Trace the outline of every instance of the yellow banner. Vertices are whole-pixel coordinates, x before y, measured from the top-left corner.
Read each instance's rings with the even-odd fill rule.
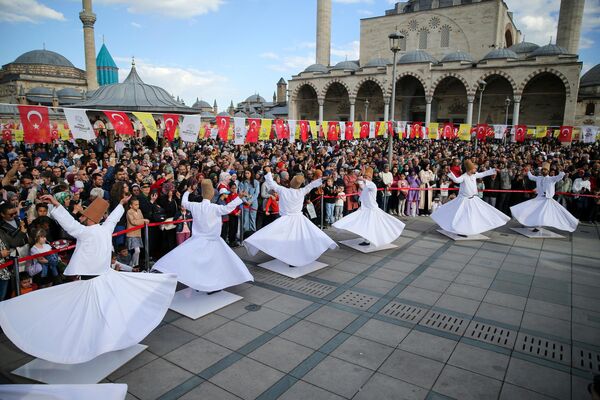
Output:
[[[228,141],[233,141],[234,139],[234,126],[233,121],[231,121],[229,126],[228,133]]]
[[[354,121],[353,126],[353,138],[356,139],[360,139],[360,135],[361,125],[359,121]]]
[[[15,129],[14,131],[13,129],[14,140],[19,142],[23,142],[24,140],[24,133],[23,129]]]
[[[377,136],[383,136],[386,132],[387,122],[383,121],[375,123],[378,124],[376,135]]]
[[[270,119],[262,119],[261,121],[261,125],[259,133],[259,140],[263,141],[265,140],[269,140],[270,138],[271,131],[272,125],[272,120]]]
[[[315,121],[309,121],[309,124],[311,133],[311,137],[316,138],[314,137],[318,137],[317,122]]]
[[[59,136],[61,140],[65,140],[65,141],[70,139],[70,130],[66,127],[65,126],[63,123],[61,128],[59,128]]]
[[[535,138],[542,138],[546,137],[547,131],[547,126],[536,126],[535,131]]]
[[[142,124],[147,134],[155,141],[157,141],[157,127],[154,119],[152,113],[140,112],[131,112]]]
[[[534,128],[528,128],[527,131],[527,137],[535,137],[536,131],[536,129]]]
[[[430,123],[428,124],[429,134],[429,139],[438,139],[439,123]]]
[[[460,124],[459,129],[459,138],[460,140],[469,141],[471,140],[471,125],[469,124]]]
[[[556,138],[558,138],[560,135],[560,131],[559,129],[555,129],[553,133],[553,137]]]

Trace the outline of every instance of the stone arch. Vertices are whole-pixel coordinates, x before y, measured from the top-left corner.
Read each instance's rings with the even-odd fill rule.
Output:
[[[538,75],[544,73],[548,73],[552,74],[556,76],[563,82],[565,90],[566,96],[569,97],[571,96],[571,87],[568,78],[561,72],[557,70],[552,68],[547,67],[545,68],[541,68],[537,69],[528,75],[521,83],[518,88],[519,93],[523,92],[524,89],[530,81]]]
[[[515,39],[512,28],[511,23],[507,24],[504,30],[505,31],[504,36],[505,46],[506,48],[511,47],[514,43],[515,45]]]
[[[493,75],[497,75],[502,77],[506,79],[510,84],[512,88],[514,94],[520,93],[521,90],[517,90],[517,85],[515,81],[511,75],[504,71],[500,70],[491,70],[480,76],[477,80],[472,86],[470,92],[467,94],[473,95],[477,92],[478,88],[478,80],[484,80],[488,77]]]
[[[324,120],[335,120],[346,121],[349,119],[350,115],[349,89],[347,84],[343,81],[339,79],[333,79],[328,81],[324,87],[322,92],[323,106],[323,116]]]
[[[326,82],[326,83],[322,89],[321,93],[317,92],[319,96],[320,97],[325,98],[326,95],[329,88],[332,84],[337,83],[343,86],[346,90],[349,96],[351,92],[351,90],[349,86],[345,81],[338,78],[333,78]]]
[[[418,80],[421,84],[423,87],[425,93],[429,93],[430,91],[425,79],[423,77],[416,73],[411,71],[407,71],[398,75],[395,80],[396,83],[401,79],[407,76],[411,76]],[[387,89],[390,90],[390,96],[391,94],[391,89]]]
[[[301,89],[305,86],[310,86],[315,92],[318,98],[319,94],[319,91],[317,87],[314,83],[315,82],[307,81],[303,81],[295,87],[292,93],[292,97],[296,97]]]
[[[468,81],[460,74],[452,72],[449,72],[442,75],[436,79],[429,90],[429,92],[427,92],[429,96],[433,96],[435,90],[440,83],[445,79],[450,77],[458,79],[464,86],[465,90],[469,95],[469,89],[470,89]]]
[[[448,72],[438,77],[431,87],[431,92],[429,96],[431,100],[431,112],[430,117],[432,122],[441,122],[464,123],[466,122],[468,110],[468,95],[469,85],[466,79],[458,73]]]
[[[358,81],[356,85],[354,87],[352,91],[349,91],[349,96],[352,97],[356,97],[358,92],[363,84],[368,81],[371,81],[378,85],[382,92],[382,93],[386,93],[386,91],[383,84],[380,80],[375,77],[365,77]]]

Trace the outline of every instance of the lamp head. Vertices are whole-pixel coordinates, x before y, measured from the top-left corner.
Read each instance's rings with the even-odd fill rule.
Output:
[[[400,32],[396,30],[396,31],[388,35],[390,47],[390,50],[394,53],[401,50],[400,41],[405,37]]]

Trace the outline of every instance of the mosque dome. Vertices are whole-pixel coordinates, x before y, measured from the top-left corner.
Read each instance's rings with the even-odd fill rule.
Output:
[[[59,102],[59,104],[73,104],[83,100],[83,94],[79,91],[75,89],[71,88],[64,88],[56,92]]]
[[[192,108],[197,109],[209,108],[212,109],[213,107],[207,102],[206,101],[197,99],[192,106]]]
[[[14,63],[19,64],[37,64],[58,66],[69,67],[75,67],[67,58],[55,52],[43,49],[45,50],[33,50],[25,53],[21,55],[15,59]]]
[[[553,56],[565,54],[568,54],[568,51],[566,49],[555,44],[549,44],[544,46],[540,47],[531,53],[528,57],[529,58],[537,57],[542,56]]]
[[[266,101],[263,97],[257,94],[255,94],[250,96],[244,101],[247,103],[265,103]]]
[[[538,49],[540,46],[534,43],[530,42],[524,42],[524,41],[519,43],[512,45],[514,46],[509,47],[509,50],[513,51],[517,54],[523,54],[530,53]]]
[[[518,55],[513,51],[507,48],[498,48],[500,49],[495,49],[489,52],[482,60],[482,61],[486,60],[505,59],[514,59],[518,58]]]
[[[328,73],[329,71],[327,67],[321,64],[312,64],[303,71],[303,72],[322,73]]]
[[[580,87],[596,86],[600,86],[600,64],[597,65],[593,67],[583,75],[580,81]]]
[[[355,71],[359,69],[359,65],[355,62],[351,61],[343,61],[336,64],[336,65],[332,67],[332,70],[346,70]]]
[[[423,63],[436,63],[438,62],[432,55],[425,51],[421,50],[416,50],[407,52],[402,56],[398,62],[400,64]]]
[[[375,58],[368,61],[364,66],[365,67],[385,67],[390,64],[393,64],[390,60],[383,58],[378,57],[380,58]]]
[[[48,104],[52,103],[52,99],[54,94],[52,89],[44,87],[35,87],[26,92],[26,96],[27,100],[32,103],[37,104],[37,103],[44,104]]]
[[[443,63],[462,61],[469,62],[474,62],[474,60],[472,56],[468,53],[460,51],[455,51],[457,52],[450,53],[443,57],[441,61]]]

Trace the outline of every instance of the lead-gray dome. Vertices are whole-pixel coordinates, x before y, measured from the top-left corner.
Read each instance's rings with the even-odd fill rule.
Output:
[[[450,53],[443,57],[441,61],[442,63],[453,62],[463,61],[468,62],[474,62],[474,61],[473,57],[469,54],[465,52],[459,51],[455,51],[457,52]]]
[[[530,53],[538,49],[540,46],[534,43],[530,42],[523,42],[525,41],[518,43],[508,48],[518,54],[523,54]]]
[[[266,101],[264,98],[257,94],[256,94],[249,96],[245,101],[245,102],[250,103],[265,103]]]
[[[23,64],[36,64],[51,65],[69,67],[74,67],[74,65],[66,58],[60,54],[52,51],[46,50],[34,50],[25,53],[15,59],[14,63]]]
[[[438,62],[432,55],[425,51],[421,50],[413,50],[415,51],[410,51],[406,53],[402,56],[398,62],[399,64],[420,63],[436,63]]]
[[[355,62],[351,61],[343,61],[338,63],[331,69],[334,70],[346,70],[355,71],[359,69],[359,65]]]
[[[328,73],[329,71],[327,67],[321,64],[313,64],[309,66],[302,72],[322,73]]]
[[[192,106],[192,108],[198,109],[207,108],[211,108],[212,110],[212,106],[207,102],[202,100],[199,100],[198,97],[196,101]]]
[[[566,49],[555,44],[550,44],[540,47],[534,51],[528,56],[532,58],[540,56],[553,56],[565,54],[568,54],[568,51]]]
[[[502,48],[498,49],[495,49],[489,52],[482,60],[507,59],[514,59],[518,58],[518,55],[513,51],[507,48]]]
[[[383,58],[375,58],[370,60],[366,63],[364,67],[385,67],[391,63],[392,62],[387,59]]]
[[[600,86],[600,63],[592,68],[587,72],[583,75],[580,81],[580,87],[596,86]]]
[[[66,98],[82,98],[82,93],[79,91],[75,89],[71,88],[66,88],[59,90],[56,92],[57,96],[59,99]]]

